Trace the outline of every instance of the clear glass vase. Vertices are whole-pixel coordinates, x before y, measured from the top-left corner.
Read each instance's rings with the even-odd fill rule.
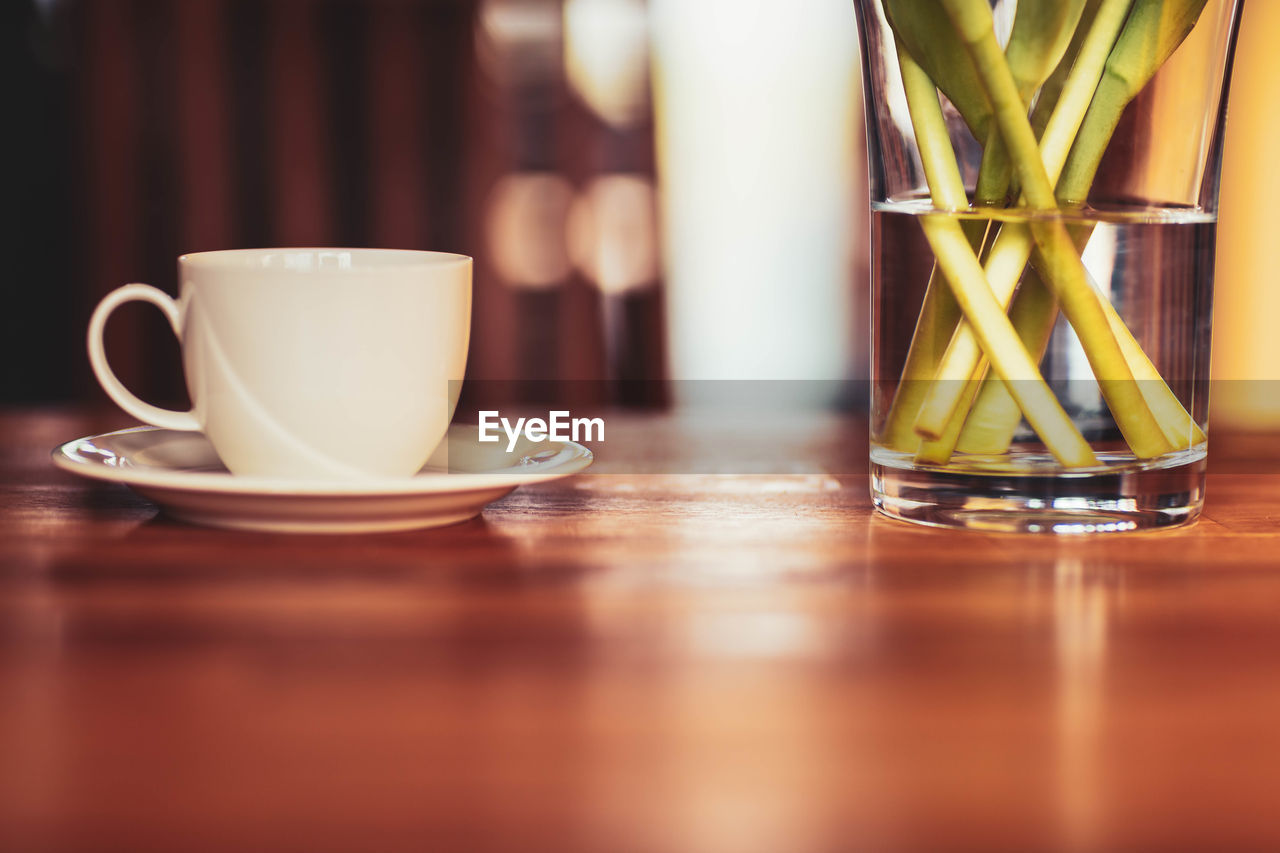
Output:
[[[871,486],[875,506],[886,515],[923,524],[1015,532],[1076,533],[1139,530],[1191,523],[1204,499],[1213,272],[1225,107],[1240,1],[1084,2],[1037,0],[978,2],[974,25],[975,4],[948,0],[855,0],[863,55],[872,221]],[[1022,112],[997,108],[1021,99]]]

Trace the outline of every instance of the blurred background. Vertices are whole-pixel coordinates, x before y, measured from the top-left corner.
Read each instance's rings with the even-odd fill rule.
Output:
[[[250,246],[331,245],[435,249],[475,256],[475,302],[467,391],[471,404],[504,403],[531,379],[566,404],[667,405],[680,395],[665,379],[860,380],[865,370],[867,256],[865,168],[854,19],[844,0],[119,0],[6,0],[0,7],[0,50],[6,121],[2,137],[4,308],[0,313],[0,403],[103,402],[84,356],[83,331],[95,301],[121,283],[142,280],[176,293],[175,256],[187,252]],[[1280,123],[1271,95],[1280,65],[1265,41],[1280,30],[1280,3],[1264,0],[1245,6],[1226,154],[1214,361],[1219,379],[1280,379],[1280,343],[1267,326],[1280,312],[1280,292],[1270,287],[1268,200],[1280,192],[1280,164],[1272,154]],[[112,319],[107,344],[118,373],[143,397],[173,405],[185,399],[177,346],[159,313],[133,305]],[[1280,425],[1280,396],[1215,391],[1215,419]]]

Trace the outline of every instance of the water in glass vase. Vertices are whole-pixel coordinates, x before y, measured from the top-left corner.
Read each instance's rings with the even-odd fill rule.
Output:
[[[1142,406],[1166,440],[1135,453],[1112,409],[1119,406],[1114,384],[1103,394],[1089,356],[1103,349],[1094,338],[1084,347],[1057,297],[1063,276],[1034,249],[1032,216],[1012,210],[957,214],[933,214],[925,202],[873,204],[871,483],[874,504],[885,514],[918,523],[1012,532],[1076,533],[1140,530],[1188,523],[1198,517],[1204,498],[1210,333],[1216,216],[1185,208],[1133,208],[1045,214],[1062,220],[1075,244],[1108,326]],[[1008,307],[1008,318],[1073,430],[1088,444],[1093,460],[1067,462],[1031,428],[1006,384],[993,372],[935,263],[920,220],[925,215],[958,219],[986,265],[989,286]]]

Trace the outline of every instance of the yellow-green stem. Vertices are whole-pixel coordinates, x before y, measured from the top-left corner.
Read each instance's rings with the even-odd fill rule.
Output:
[[[894,34],[896,48],[910,54],[952,103],[977,139],[986,138],[992,112],[985,91],[979,83],[971,58],[945,16],[938,14],[932,4],[918,0],[883,0],[883,9]]]
[[[1021,420],[1021,412],[1005,384],[996,377],[986,377],[953,447],[964,453],[998,455],[1007,451]],[[1057,302],[1052,292],[1033,270],[1029,270],[1010,308],[1009,316],[1026,348],[1039,360],[1047,347],[1057,315]],[[1052,322],[1044,323],[1044,318],[1050,318]]]
[[[1173,449],[1185,449],[1205,441],[1205,435],[1168,385],[1108,300],[1102,299],[1108,322],[1119,343],[1137,383]],[[984,383],[957,442],[957,448],[966,453],[997,454],[1005,452],[1012,440],[1022,415],[1001,382],[988,379]],[[1010,317],[1030,352],[1042,354],[1057,318],[1057,302],[1046,291],[1033,267],[1043,265],[1043,259],[1036,258],[1010,310]],[[1091,231],[1080,228],[1074,239],[1082,251]],[[1099,291],[1098,285],[1090,278],[1090,286]]]
[[[933,439],[920,439],[915,458],[917,462],[941,465],[948,462],[956,448],[967,420],[960,417],[954,417],[949,421],[941,435]],[[1005,387],[1002,381],[994,376],[987,380],[990,364],[986,358],[982,357],[974,373],[965,383],[960,394],[957,414],[968,410],[988,380],[1001,388]],[[1016,402],[1010,397],[1020,421],[1022,414]],[[1026,346],[1023,340],[1024,347],[1034,358],[1036,351]],[[1014,322],[1012,315],[1009,319]],[[1016,323],[1013,327],[1018,330]]]
[[[930,214],[922,217],[922,227],[938,262],[966,317],[991,361],[992,367],[1010,389],[1028,421],[1058,461],[1066,467],[1090,467],[1098,464],[1097,458],[1040,374],[1037,366],[1021,343],[1003,308],[997,303],[984,279],[981,266],[958,223],[944,215]]]
[[[1103,395],[1128,445],[1139,458],[1152,458],[1172,449],[1136,384],[1108,322],[1098,294],[1089,286],[1084,269],[1063,222],[1055,218],[1031,220],[1031,234],[1048,263],[1048,281],[1069,321],[1078,334]],[[1057,210],[1057,200],[1016,87],[994,33],[991,11],[985,0],[941,0],[967,47],[994,108],[994,114],[1030,207],[1042,210]]]
[[[1125,108],[1190,33],[1204,8],[1205,0],[1137,0],[1107,58],[1104,75],[1089,99],[1088,109],[1055,190],[1060,203],[1068,206],[1086,199],[1103,155]],[[1109,323],[1143,395],[1173,448],[1182,449],[1205,441],[1205,435],[1169,387],[1106,298],[1101,299]],[[987,381],[961,434],[960,447],[967,452],[1002,453],[1011,441],[1021,415],[999,383]],[[1036,336],[1038,330],[1051,330],[1057,313],[1056,303],[1031,298],[1025,305],[1014,304],[1013,317],[1024,339]]]
[[[1033,130],[1038,138],[1043,137],[1049,118],[1059,102],[1064,88],[1082,54],[1086,39],[1092,31],[1102,0],[1087,0],[1071,42],[1057,66],[1040,88],[1031,120]]]
[[[1049,389],[987,284],[982,267],[958,221],[946,215],[927,214],[920,222],[936,259],[965,316],[999,375],[1008,381],[1026,417],[1048,447],[1065,467],[1080,467],[1098,464],[1094,454]],[[904,49],[899,48],[899,64],[915,134],[935,206],[955,209],[955,200],[966,195],[933,83]]]
[[[885,421],[877,439],[887,446],[903,452],[913,452],[920,442],[914,426],[922,404],[931,387],[941,360],[962,316],[953,296],[935,263],[932,269],[903,368]],[[1011,173],[1005,156],[988,164],[985,157],[978,175],[974,201],[978,206],[1002,205],[1006,197]],[[961,224],[974,250],[984,246],[989,223],[979,220],[966,220]],[[968,205],[967,194],[962,202],[951,187],[948,207],[959,210]],[[900,39],[897,44],[899,53],[911,53]],[[987,134],[998,140],[994,126]],[[980,102],[986,104],[986,95],[982,92]]]
[[[1089,107],[1057,187],[1057,196],[1067,205],[1083,202],[1087,197],[1103,155],[1126,107],[1149,81],[1190,33],[1208,0],[1137,0],[1107,60],[1105,71],[1090,99]]]
[[[972,60],[947,19],[916,0],[886,0],[885,6],[899,48],[910,54],[938,86],[940,74],[946,76],[941,87],[977,134],[990,116],[988,99],[977,78]],[[898,450],[909,451],[919,443],[913,426],[947,345],[954,333],[959,311],[934,265],[891,407],[878,439]],[[1019,5],[1006,52],[1023,101],[1028,103],[1071,46],[1078,47],[1077,25],[1086,6],[1096,0],[1026,0]],[[1006,206],[1012,171],[997,128],[992,125],[987,132],[973,200],[975,206]],[[968,220],[961,224],[975,249],[982,245],[984,259],[990,244],[983,239],[987,224]],[[974,374],[979,380],[985,371]]]
[[[1039,156],[1049,177],[1056,179],[1071,150],[1076,133],[1089,107],[1090,99],[1134,0],[1103,0],[1084,39],[1075,62],[1049,119],[1039,146]],[[935,440],[942,437],[955,420],[962,420],[965,412],[960,406],[966,380],[976,372],[981,352],[971,330],[961,323],[935,375],[938,381],[932,386],[916,420],[916,430],[924,439]],[[987,276],[999,301],[1007,309],[1030,257],[1033,244],[1031,233],[1024,223],[1007,222],[1002,227],[986,263]]]
[[[914,427],[915,420],[950,339],[962,315],[958,304],[934,263],[902,371],[884,424],[877,439],[887,447],[904,452],[913,452],[919,443]],[[983,223],[966,222],[966,236],[971,242],[982,237],[975,235],[973,225]]]

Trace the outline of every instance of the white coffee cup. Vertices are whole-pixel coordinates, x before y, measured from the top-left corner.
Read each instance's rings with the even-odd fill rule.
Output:
[[[457,254],[375,249],[283,248],[201,252],[179,257],[180,296],[177,300],[146,284],[128,284],[108,294],[95,309],[88,330],[89,357],[104,391],[128,414],[158,427],[203,432],[232,474],[297,479],[353,480],[409,476],[418,471],[445,435],[463,378],[469,340],[472,259]],[[180,412],[149,405],[127,390],[107,365],[102,333],[111,311],[131,299],[152,303],[163,310],[179,339],[192,411]]]

